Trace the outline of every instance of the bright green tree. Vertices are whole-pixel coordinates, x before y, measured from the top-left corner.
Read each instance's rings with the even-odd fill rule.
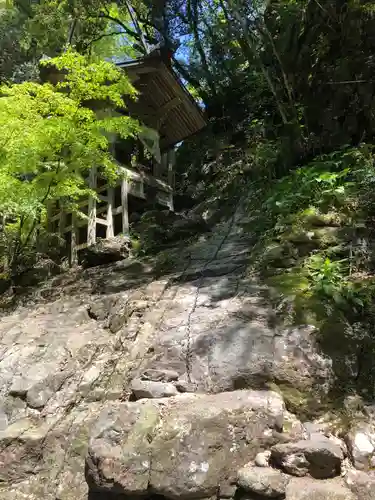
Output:
[[[13,222],[8,227],[14,237],[9,266],[14,269],[18,266],[22,249],[34,241],[38,226],[45,216],[47,203],[63,199],[72,206],[81,197],[88,194],[84,179],[91,167],[96,164],[106,176],[113,179],[116,174],[116,164],[108,148],[109,134],[117,134],[124,139],[135,135],[140,129],[139,123],[125,114],[111,115],[111,109],[126,109],[124,97],[135,98],[136,92],[123,72],[110,63],[101,60],[91,61],[69,49],[63,56],[44,62],[48,66],[56,69],[65,77],[57,85],[28,82],[0,87],[0,214]],[[100,113],[94,110],[100,107]]]

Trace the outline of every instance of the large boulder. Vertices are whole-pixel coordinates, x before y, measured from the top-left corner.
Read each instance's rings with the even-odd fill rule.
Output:
[[[276,441],[271,432],[283,416],[284,406],[281,396],[269,391],[235,391],[216,395],[186,394],[160,400],[145,400],[108,406],[101,415],[91,437],[87,459],[87,480],[92,489],[119,494],[135,495],[152,493],[171,498],[205,498],[214,495],[218,489],[234,483],[239,469],[254,458],[261,447],[266,448]]]
[[[320,479],[330,478],[339,475],[341,468],[341,463],[344,458],[343,451],[339,445],[322,436],[321,438],[307,440],[303,440],[293,443],[276,444],[271,450],[271,461],[288,473],[297,476],[304,476],[308,474],[315,478]]]
[[[286,488],[290,479],[290,477],[276,469],[250,466],[247,465],[238,471],[237,483],[243,490],[270,498],[276,498],[285,495]]]
[[[115,236],[117,237],[106,239],[99,239],[95,244],[88,247],[82,252],[81,258],[83,267],[88,268],[116,262],[125,259],[129,256],[131,245],[129,238],[122,236]]]
[[[360,422],[353,426],[352,430],[346,435],[346,440],[349,452],[353,463],[356,468],[362,470],[369,470],[375,466],[375,427],[369,423],[360,423]]]

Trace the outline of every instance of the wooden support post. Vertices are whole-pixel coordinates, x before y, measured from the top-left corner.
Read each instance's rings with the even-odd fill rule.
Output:
[[[163,153],[161,157],[161,163],[154,166],[158,168],[154,168],[154,175],[155,177],[160,179],[164,176],[165,178],[168,168],[168,153]]]
[[[66,214],[63,209],[63,208],[60,207],[59,227],[59,235],[62,237],[64,233],[66,224]]]
[[[160,178],[162,167],[154,158],[152,163],[153,167],[152,175],[156,178]]]
[[[173,169],[175,161],[175,152],[173,149],[167,152],[167,169],[168,167],[167,174],[167,181],[168,185],[172,188],[172,190],[169,195],[169,208],[172,212],[174,209],[173,191],[174,189],[174,173]]]
[[[125,236],[129,234],[129,226],[128,205],[128,180],[127,178],[123,178],[121,182],[121,195],[122,217],[122,232]]]
[[[77,264],[78,262],[78,255],[77,250],[78,238],[77,217],[75,213],[72,213],[72,220],[71,241],[70,262],[71,267]]]
[[[174,189],[174,170],[173,170],[175,162],[175,152],[174,150],[170,150],[167,154],[167,172],[168,170],[167,179],[168,185]]]
[[[114,237],[113,216],[113,211],[112,213],[114,202],[114,187],[109,187],[108,190],[107,194],[108,198],[107,213],[107,221],[106,238],[110,238]]]
[[[88,215],[87,238],[87,245],[89,246],[95,244],[96,240],[96,200],[90,195],[88,205]],[[89,188],[96,191],[97,183],[97,168],[93,166],[90,171],[89,178]]]

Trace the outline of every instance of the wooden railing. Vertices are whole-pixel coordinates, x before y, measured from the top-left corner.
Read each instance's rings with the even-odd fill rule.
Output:
[[[80,217],[74,212],[68,212],[58,209],[58,213],[51,213],[48,219],[49,229],[57,232],[66,239],[70,240],[70,261],[73,265],[77,260],[79,251],[95,243],[97,238],[97,225],[103,226],[105,230],[105,238],[115,237],[114,222],[114,217],[121,214],[121,234],[129,234],[129,222],[128,195],[134,196],[139,199],[147,199],[145,185],[153,188],[156,202],[173,210],[173,157],[167,154],[162,157],[164,163],[154,169],[154,176],[146,172],[142,166],[138,165],[137,170],[119,165],[119,176],[117,182],[113,185],[100,178],[96,167],[92,168],[86,181],[90,189],[96,192],[99,202],[92,196],[79,202],[78,205],[84,216]],[[79,232],[81,228],[87,226],[85,241],[79,242]],[[159,178],[164,171],[166,180]],[[120,197],[120,203],[116,206],[115,201]]]

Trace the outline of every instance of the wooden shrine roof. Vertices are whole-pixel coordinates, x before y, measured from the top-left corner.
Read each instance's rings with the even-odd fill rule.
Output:
[[[199,131],[207,125],[202,112],[193,98],[180,81],[170,65],[168,59],[162,56],[161,51],[156,51],[138,60],[116,64],[127,73],[135,88],[141,93],[136,101],[127,102],[130,114],[138,118],[147,126],[158,130],[160,137],[160,147],[162,151],[170,148]]]

